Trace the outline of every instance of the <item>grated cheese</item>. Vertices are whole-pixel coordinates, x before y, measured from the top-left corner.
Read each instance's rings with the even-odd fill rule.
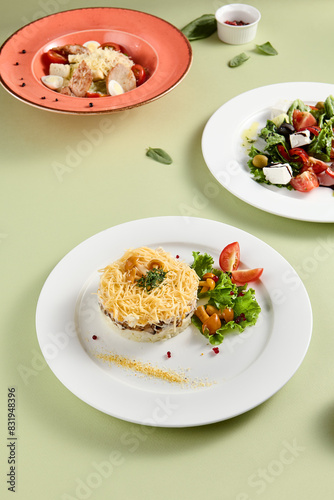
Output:
[[[98,48],[89,54],[84,53],[80,54],[69,55],[68,59],[71,64],[78,64],[84,60],[93,73],[93,81],[104,79],[113,67],[114,68],[118,63],[121,63],[130,69],[134,63],[130,57],[115,50],[111,49],[106,49]]]
[[[108,312],[111,318],[120,323],[125,322],[133,327],[137,326],[142,327],[148,324],[156,324],[173,321],[175,330],[178,319],[182,319],[194,309],[197,299],[197,292],[199,279],[195,271],[184,262],[176,259],[169,253],[160,248],[155,250],[145,247],[127,250],[121,258],[100,270],[101,276],[98,294],[99,301],[104,310]],[[125,266],[127,259],[133,256],[138,257],[136,266],[145,270],[151,260],[159,260],[167,274],[162,284],[149,292],[133,283],[127,281]]]

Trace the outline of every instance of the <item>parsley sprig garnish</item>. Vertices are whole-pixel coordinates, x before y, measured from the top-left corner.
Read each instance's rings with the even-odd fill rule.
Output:
[[[155,288],[159,287],[165,279],[167,272],[160,268],[157,269],[155,268],[151,270],[150,270],[144,275],[139,279],[136,281],[136,285],[139,287],[144,289],[149,293]]]

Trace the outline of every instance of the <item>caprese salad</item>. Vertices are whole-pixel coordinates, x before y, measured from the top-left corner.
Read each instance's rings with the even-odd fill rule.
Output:
[[[214,258],[207,253],[193,252],[194,261],[192,267],[200,278],[198,293],[198,299],[202,299],[202,304],[198,305],[192,318],[192,322],[209,341],[211,345],[217,346],[222,343],[225,333],[233,330],[240,334],[247,327],[255,324],[261,311],[261,308],[255,298],[255,290],[251,288],[247,289],[248,283],[258,280],[263,272],[263,268],[247,269],[239,269],[240,257],[240,247],[238,242],[232,242],[222,250],[219,260],[219,269],[214,269]]]
[[[271,118],[267,120],[266,126],[260,132],[258,138],[250,147],[248,165],[253,176],[257,182],[274,185],[303,192],[308,192],[320,186],[324,186],[334,188],[334,96],[329,96],[325,101],[321,101],[313,105],[309,105],[298,99],[291,103],[281,102],[277,108],[273,109]]]

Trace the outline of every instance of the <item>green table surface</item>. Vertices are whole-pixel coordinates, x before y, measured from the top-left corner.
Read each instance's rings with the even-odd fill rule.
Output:
[[[333,82],[334,3],[327,1],[251,0],[262,14],[255,41],[241,47],[222,44],[215,33],[209,38],[193,42],[193,64],[186,78],[167,95],[145,106],[108,116],[112,126],[99,145],[59,179],[53,169],[54,161],[64,163],[69,148],[76,148],[89,132],[99,127],[101,116],[68,116],[37,109],[17,100],[1,87],[1,166],[0,199],[1,311],[0,484],[1,498],[48,500],[119,498],[135,500],[202,499],[256,500],[331,499],[333,494],[334,410],[333,363],[334,346],[333,323],[333,225],[292,220],[261,211],[236,198],[215,181],[205,164],[201,150],[201,138],[204,126],[214,111],[230,99],[245,91],[268,84],[295,81]],[[73,247],[101,230],[132,220],[155,216],[182,215],[186,206],[193,216],[224,222],[253,234],[277,250],[298,272],[309,294],[314,316],[312,340],[305,358],[297,372],[281,390],[260,406],[242,415],[223,422],[191,428],[158,428],[150,429],[106,415],[80,400],[64,386],[42,360],[35,328],[36,305],[42,287],[50,271]],[[223,2],[216,0],[157,0],[120,0],[113,3],[75,0],[19,0],[3,5],[0,23],[0,41],[24,25],[50,13],[87,6],[110,6],[136,9],[161,17],[179,28],[205,13],[213,13]],[[15,494],[8,490],[10,448],[8,438],[7,389],[13,387],[16,391]],[[164,148],[174,159],[171,166],[162,165],[144,156],[147,146]],[[279,53],[276,57],[262,56],[254,51],[255,45],[269,40]],[[226,63],[243,50],[252,56],[244,65],[232,70]],[[196,203],[208,182],[217,185],[217,195],[201,204]],[[319,259],[319,244],[328,248]]]

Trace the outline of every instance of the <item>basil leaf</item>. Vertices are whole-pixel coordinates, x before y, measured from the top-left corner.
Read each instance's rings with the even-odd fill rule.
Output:
[[[171,164],[172,162],[172,158],[163,149],[159,148],[153,148],[149,147],[146,153],[146,157],[147,156],[158,162],[165,164]]]
[[[250,56],[248,56],[244,53],[241,53],[230,60],[228,64],[230,68],[231,67],[235,67],[239,66],[249,59]]]
[[[256,45],[257,49],[262,53],[266,55],[277,55],[278,53],[274,47],[273,47],[269,41],[261,45]]]
[[[189,41],[192,41],[209,37],[217,30],[217,24],[216,19],[214,14],[205,14],[198,18],[197,18],[188,24],[181,30],[183,34],[187,37]]]

